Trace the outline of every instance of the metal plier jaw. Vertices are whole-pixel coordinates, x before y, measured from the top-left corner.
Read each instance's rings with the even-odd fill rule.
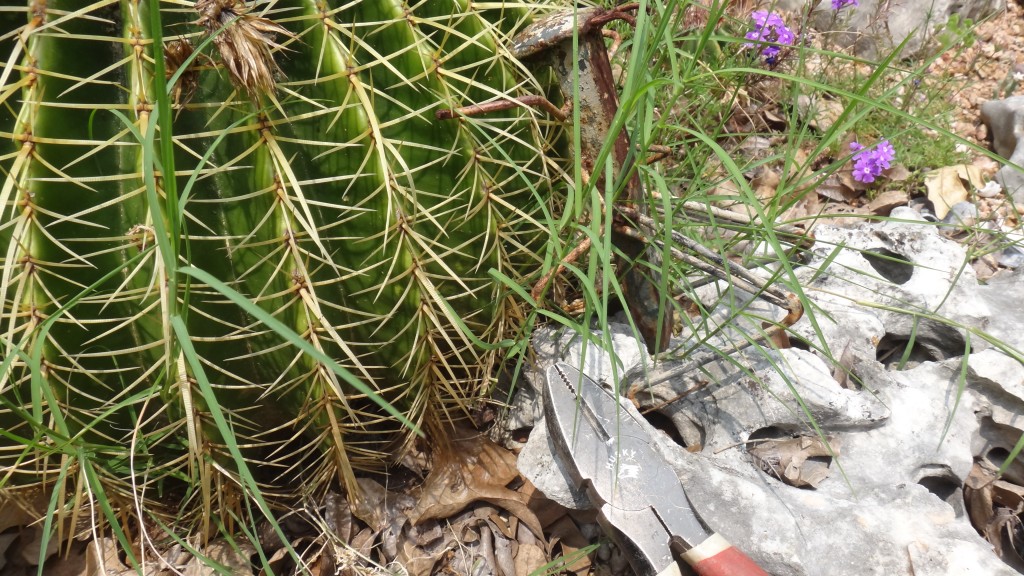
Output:
[[[679,562],[685,562],[700,576],[768,576],[755,563],[720,536],[707,528],[693,509],[678,478],[667,462],[652,446],[651,426],[621,404],[619,397],[573,367],[558,362],[548,370],[545,392],[545,417],[559,457],[564,462],[574,486],[584,491],[598,510],[600,523],[626,554],[637,573],[644,576],[665,576],[681,573]]]

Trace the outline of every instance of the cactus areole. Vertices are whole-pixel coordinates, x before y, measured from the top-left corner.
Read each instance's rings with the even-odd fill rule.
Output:
[[[518,282],[537,270],[545,230],[539,222],[561,162],[550,152],[559,126],[522,108],[444,123],[435,119],[436,108],[546,92],[508,50],[510,39],[536,16],[528,3],[479,5],[463,1],[295,0],[247,3],[236,0],[198,0],[192,9],[182,2],[33,0],[22,11],[0,11],[0,133],[7,144],[0,156],[0,363],[0,478],[4,485],[52,482],[63,461],[93,467],[111,488],[166,494],[177,484],[236,485],[240,459],[271,493],[323,490],[336,480],[351,490],[356,469],[376,469],[402,455],[415,435],[381,404],[386,402],[427,434],[441,435],[489,385],[500,341],[514,333],[519,310],[494,271]],[[204,491],[208,508],[231,490]],[[88,476],[71,473],[62,481],[73,484]]]

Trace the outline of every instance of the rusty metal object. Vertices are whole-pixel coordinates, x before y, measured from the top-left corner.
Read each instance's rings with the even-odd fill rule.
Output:
[[[580,122],[580,159],[582,168],[593,180],[598,189],[603,188],[605,170],[597,164],[599,154],[606,141],[614,136],[614,145],[610,159],[614,174],[630,174],[624,185],[624,195],[616,201],[631,206],[640,213],[646,213],[646,197],[640,177],[632,167],[629,138],[624,131],[611,135],[612,124],[618,109],[617,94],[602,30],[603,25],[614,20],[634,21],[630,11],[636,10],[637,5],[624,5],[611,10],[587,8],[553,14],[530,25],[513,39],[512,54],[521,60],[538,65],[551,65],[558,78],[563,98],[567,103],[565,115],[571,118],[573,105],[578,107]],[[631,223],[618,211],[612,239],[616,246],[626,257],[621,263],[623,288],[630,313],[649,351],[653,353],[664,351],[669,343],[673,321],[673,310],[668,295],[660,290],[660,252],[654,247],[616,230]],[[644,266],[637,263],[642,257],[652,265]],[[574,33],[578,39],[577,50],[574,54]]]
[[[569,10],[553,14],[530,25],[513,39],[512,53],[516,58],[537,65],[551,65],[557,75],[562,95],[567,104],[566,116],[571,117],[572,107],[577,106],[579,110],[581,141],[581,162],[584,170],[593,177],[602,178],[605,170],[594,170],[599,152],[609,138],[613,120],[618,110],[618,98],[601,28],[604,23],[624,15],[620,10],[608,11],[601,8],[587,8],[576,11]],[[615,173],[622,173],[629,156],[629,140],[624,132],[615,135],[613,158]],[[631,201],[643,200],[643,190],[639,177],[635,174],[627,183],[627,199]],[[573,49],[574,29],[578,29],[578,52],[574,58]],[[578,80],[578,93],[573,87]]]

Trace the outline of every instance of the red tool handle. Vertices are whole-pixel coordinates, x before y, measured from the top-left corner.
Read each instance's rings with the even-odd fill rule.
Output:
[[[677,557],[681,558],[694,569],[698,576],[768,576],[768,574],[758,566],[745,554],[733,546],[723,537],[718,534],[714,534],[693,548],[685,551],[685,544],[681,538],[672,538],[670,545]]]

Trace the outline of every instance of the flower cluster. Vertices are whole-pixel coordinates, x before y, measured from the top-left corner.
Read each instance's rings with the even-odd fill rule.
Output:
[[[751,17],[754,22],[754,29],[745,35],[746,39],[753,42],[744,43],[744,47],[751,48],[759,46],[754,42],[770,42],[782,45],[792,45],[795,40],[795,35],[785,24],[780,16],[774,12],[770,13],[766,11],[755,11],[751,13]],[[780,50],[779,46],[767,46],[761,51],[766,63],[771,65],[775,64]]]
[[[883,140],[872,148],[866,148],[857,142],[851,142],[850,147],[855,153],[853,157],[854,164],[853,173],[853,178],[857,181],[864,183],[871,183],[886,170],[890,168],[895,156],[895,151],[889,140]]]
[[[859,6],[859,0],[832,0],[832,6],[834,11],[838,11],[845,7],[850,6]]]

